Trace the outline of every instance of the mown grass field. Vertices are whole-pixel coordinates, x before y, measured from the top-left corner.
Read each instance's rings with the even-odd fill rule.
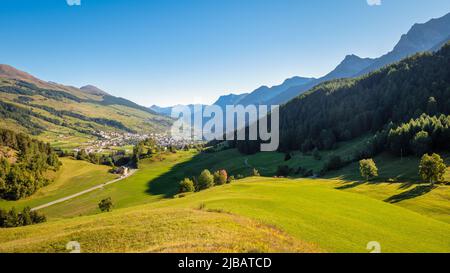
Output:
[[[413,211],[360,194],[347,192],[312,183],[305,183],[288,179],[253,177],[231,184],[214,188],[180,198],[169,199],[98,215],[79,217],[57,221],[21,228],[17,228],[0,231],[0,251],[53,252],[64,251],[65,244],[72,240],[78,241],[86,252],[105,252],[126,251],[130,252],[149,251],[267,251],[356,252],[368,252],[366,246],[369,241],[379,241],[383,252],[450,252],[449,224],[422,215]],[[272,242],[268,242],[267,232],[280,235],[271,237]],[[287,239],[290,243],[283,242],[283,238],[294,238]]]
[[[47,186],[42,188],[32,196],[16,201],[12,201],[0,200],[0,208],[8,209],[12,207],[19,209],[28,206],[32,208],[55,200],[67,196],[71,195],[94,186],[117,178],[117,176],[108,172],[110,168],[106,166],[95,165],[84,161],[78,161],[67,158],[61,158],[62,166],[58,172],[52,175],[54,178],[54,182]]]

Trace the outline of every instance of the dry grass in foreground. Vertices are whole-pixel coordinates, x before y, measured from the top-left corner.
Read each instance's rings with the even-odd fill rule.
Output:
[[[230,214],[190,209],[143,209],[139,210],[123,210],[104,214],[47,223],[40,225],[18,228],[0,230],[0,252],[68,252],[65,245],[70,241],[76,241],[80,243],[82,252],[218,252],[321,252],[316,246],[295,239],[275,227],[242,217]]]

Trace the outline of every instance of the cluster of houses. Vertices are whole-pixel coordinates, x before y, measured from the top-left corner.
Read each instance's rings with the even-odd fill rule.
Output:
[[[151,138],[151,139],[155,140],[156,144],[161,147],[174,147],[178,149],[185,147],[185,146],[195,144],[194,141],[188,139],[186,140],[173,139],[170,135],[166,134],[160,134],[156,133],[144,134],[126,133],[112,132],[100,131],[95,133],[99,136],[99,139],[88,142],[86,147],[82,147],[88,153],[101,153],[110,151],[117,147],[122,147],[130,145],[135,145],[141,141]],[[81,148],[77,148],[72,151],[76,152],[80,152]]]
[[[138,143],[138,142],[146,139],[150,137],[152,135],[146,134],[125,133],[111,132],[100,131],[96,133],[99,137],[99,140],[95,140],[92,144],[98,147],[110,147],[108,146],[116,147],[130,145],[134,145]]]
[[[178,149],[180,149],[194,144],[198,144],[198,140],[197,142],[190,139],[176,139],[170,136],[171,135],[157,134],[153,134],[151,137],[155,140],[156,144],[161,147],[174,147]]]

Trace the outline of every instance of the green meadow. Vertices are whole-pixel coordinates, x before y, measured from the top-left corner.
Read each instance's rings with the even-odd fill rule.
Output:
[[[285,162],[283,153],[261,153],[248,156],[231,149],[213,153],[198,153],[194,151],[182,151],[160,154],[141,161],[139,170],[132,176],[103,188],[42,210],[50,222],[32,226],[0,230],[0,252],[66,252],[65,245],[68,241],[79,241],[86,252],[365,252],[368,241],[380,242],[383,252],[450,252],[450,240],[448,236],[450,230],[450,186],[442,184],[432,187],[419,181],[417,174],[418,158],[395,158],[383,154],[375,159],[380,171],[380,177],[372,182],[361,182],[356,162],[345,167],[339,172],[331,173],[320,179],[294,177],[288,178],[273,178],[277,166],[286,164],[293,168],[313,168],[325,162],[329,154],[322,154],[322,161],[300,153],[294,153],[291,160]],[[64,159],[62,169],[57,175],[55,182],[28,199],[10,203],[6,202],[0,203],[2,207],[12,206],[39,205],[110,180],[115,177],[107,173],[107,168],[80,161]],[[212,170],[226,169],[229,174],[248,176],[254,167],[261,171],[262,177],[249,177],[196,193],[177,195],[178,185],[181,179],[198,175],[205,168]],[[107,197],[112,197],[115,209],[110,213],[100,213],[97,203]],[[333,152],[345,155],[357,143],[348,143]],[[448,180],[450,168],[445,176]]]
[[[254,177],[185,196],[118,210],[111,213],[73,218],[20,228],[4,230],[0,232],[0,251],[62,252],[66,242],[73,240],[78,241],[87,252],[92,251],[110,252],[121,251],[133,252],[148,251],[228,251],[349,252],[369,252],[366,248],[368,241],[379,241],[383,252],[450,252],[450,240],[448,236],[450,224],[442,222],[401,207],[360,194],[333,189],[323,185],[282,179]],[[280,238],[272,237],[273,243],[254,238],[264,235],[264,231],[278,234]],[[290,242],[298,247],[279,247],[281,238],[294,238]],[[248,237],[246,230],[255,228],[259,231]],[[232,233],[225,237],[220,235]]]
[[[65,202],[41,210],[50,218],[63,218],[91,214],[100,212],[97,206],[99,201],[110,196],[114,201],[115,208],[123,208],[158,201],[164,198],[172,197],[177,194],[179,183],[183,178],[197,176],[205,168],[212,170],[226,169],[232,175],[240,175],[249,176],[254,166],[258,168],[263,175],[272,175],[276,170],[277,164],[283,164],[284,160],[284,154],[278,153],[273,153],[261,154],[250,156],[243,156],[237,151],[233,149],[215,153],[203,153],[199,154],[195,151],[179,151],[176,153],[165,153],[154,157],[150,159],[141,160],[140,169],[133,176],[106,187],[102,190],[95,191]],[[293,166],[299,163],[308,162],[313,165],[316,161],[310,156],[302,156],[298,155],[289,163]]]
[[[105,166],[96,165],[83,161],[78,161],[67,158],[61,158],[62,166],[58,172],[49,174],[54,178],[54,181],[49,185],[40,189],[36,193],[29,197],[16,201],[12,201],[0,200],[0,208],[7,209],[14,207],[17,209],[21,209],[27,206],[33,208],[64,197],[71,195],[92,187],[116,179],[117,175],[109,173],[109,167]]]
[[[212,170],[226,169],[230,175],[250,175],[253,168],[257,168],[263,176],[272,177],[275,173],[278,165],[288,164],[292,169],[301,166],[308,169],[309,164],[323,164],[325,159],[318,161],[309,156],[294,152],[292,159],[285,162],[283,153],[263,153],[247,156],[239,154],[235,149],[214,153],[198,153],[194,151],[179,151],[175,153],[167,153],[148,159],[142,160],[139,171],[130,177],[104,188],[41,210],[50,218],[62,218],[99,213],[97,205],[100,200],[109,197],[113,198],[115,208],[124,208],[156,201],[166,198],[170,198],[177,194],[179,181],[186,177],[196,176],[205,168]],[[413,210],[446,222],[450,222],[450,205],[448,201],[450,197],[450,190],[448,185],[438,185],[432,188],[427,184],[421,184],[417,174],[418,158],[406,158],[400,159],[386,155],[382,155],[374,159],[380,170],[380,177],[367,183],[361,181],[357,163],[350,164],[338,172],[331,172],[323,179],[302,179],[296,176],[291,179],[300,179],[304,182],[314,183],[344,191],[359,193],[383,201]],[[81,162],[66,159],[62,170],[66,169],[66,163],[70,163],[68,167],[69,173],[72,166]],[[72,194],[76,190],[80,191],[88,187],[83,188],[83,184],[77,184],[77,188],[69,188]],[[27,203],[26,199],[16,202],[18,208],[22,202],[29,204],[42,204],[42,202]],[[41,190],[53,189],[59,183],[55,183]],[[82,161],[82,164],[96,168],[100,167]],[[67,191],[62,191],[57,197],[67,196]],[[98,181],[99,184],[112,179],[106,178]],[[30,199],[35,200],[42,194],[38,193]],[[49,201],[55,196],[51,196],[42,201]],[[450,175],[450,167],[446,175],[447,180]],[[396,182],[388,182],[389,178],[394,178]],[[99,173],[91,173],[93,178]],[[78,177],[73,181],[81,181]],[[107,174],[105,166],[104,174],[111,175]],[[64,177],[70,177],[67,173]]]

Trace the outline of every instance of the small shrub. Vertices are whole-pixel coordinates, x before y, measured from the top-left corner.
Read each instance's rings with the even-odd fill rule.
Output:
[[[260,176],[260,175],[259,171],[255,168],[253,168],[252,172],[252,176]]]
[[[442,182],[444,178],[444,175],[446,171],[446,165],[442,158],[437,154],[427,155],[429,154],[424,154],[419,165],[419,176],[424,180],[422,181],[429,182],[432,186],[436,182]]]
[[[210,172],[210,171],[206,169],[204,170],[203,170],[198,178],[198,190],[201,190],[209,188],[213,186],[214,184],[214,177]]]
[[[217,185],[223,185],[227,183],[228,176],[226,170],[219,170],[221,171],[216,171],[214,174],[214,184]]]
[[[108,212],[112,211],[113,205],[111,197],[108,197],[108,198],[101,200],[99,204],[98,205],[99,209],[103,212]]]
[[[229,176],[227,180],[227,184],[228,184],[232,183],[235,179],[236,178],[232,175],[230,176]]]
[[[195,190],[194,182],[190,179],[188,178],[184,178],[183,181],[180,182],[179,189],[179,193],[194,192]]]
[[[280,177],[286,177],[290,174],[291,170],[288,165],[282,165],[277,167],[276,175]]]
[[[378,175],[378,169],[373,159],[364,159],[359,161],[360,169],[361,176],[367,181],[371,178],[373,177],[377,177]]]
[[[20,213],[16,212],[14,207],[8,211],[0,209],[0,228],[7,228],[24,226],[41,223],[46,221],[46,217],[43,215],[35,211],[31,211],[30,207],[25,207]]]
[[[291,160],[292,157],[290,153],[289,152],[285,154],[284,162],[285,161],[287,161]]]

